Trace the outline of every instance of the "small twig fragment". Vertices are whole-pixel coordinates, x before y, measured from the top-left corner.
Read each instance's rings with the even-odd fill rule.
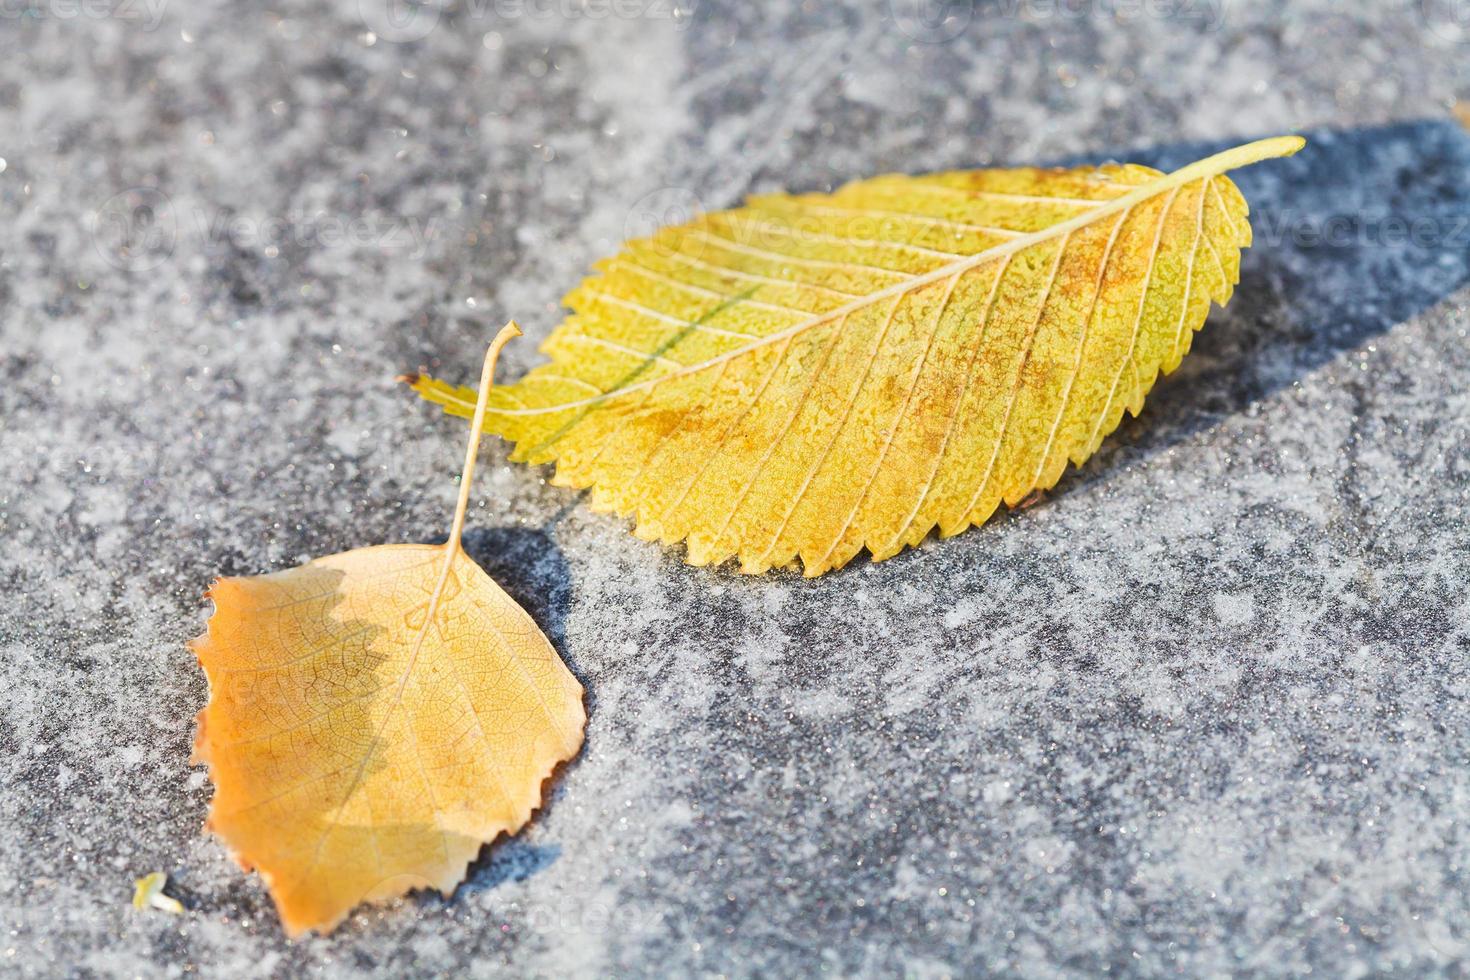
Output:
[[[163,891],[167,884],[167,875],[161,872],[154,872],[136,880],[132,903],[134,908],[140,910],[153,909],[174,914],[182,914],[186,909],[178,900],[167,895]]]

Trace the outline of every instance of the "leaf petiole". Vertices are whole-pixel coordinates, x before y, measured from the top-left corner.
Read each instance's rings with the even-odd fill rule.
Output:
[[[452,525],[446,545],[450,554],[450,562],[454,553],[459,550],[469,501],[471,484],[480,444],[489,391],[493,384],[494,370],[501,350],[508,341],[523,334],[517,324],[513,320],[502,327],[490,344],[485,355],[475,408],[461,476],[459,493]]]

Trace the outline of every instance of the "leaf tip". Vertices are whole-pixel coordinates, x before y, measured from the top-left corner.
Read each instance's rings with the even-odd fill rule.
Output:
[[[1280,136],[1264,138],[1244,145],[1238,149],[1247,152],[1249,158],[1242,162],[1247,163],[1275,157],[1283,158],[1294,155],[1306,146],[1306,138],[1296,134],[1288,134]]]

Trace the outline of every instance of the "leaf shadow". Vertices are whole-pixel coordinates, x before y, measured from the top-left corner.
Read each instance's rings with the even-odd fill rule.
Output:
[[[561,857],[562,847],[557,844],[536,844],[517,838],[504,839],[483,851],[479,860],[471,864],[458,893],[467,895],[491,891],[505,884],[522,882],[547,869]]]
[[[465,530],[462,541],[465,552],[514,600],[521,605],[546,635],[567,667],[583,686],[585,709],[590,720],[596,709],[596,695],[588,685],[585,672],[566,646],[566,622],[573,593],[570,567],[562,551],[550,534],[556,519],[541,527],[496,527]],[[564,769],[577,763],[585,752],[585,746],[583,752],[557,769],[549,784],[560,781]]]
[[[488,891],[507,883],[524,881],[552,865],[561,855],[561,845],[537,845],[503,834],[489,844],[458,833],[438,829],[446,845],[457,851],[473,850],[477,856],[466,866],[465,875],[449,895],[445,895],[431,882],[422,876],[410,873],[385,875],[357,893],[348,913],[331,937],[317,937],[330,942],[341,942],[346,936],[370,934],[379,928],[379,920],[399,918],[403,908],[419,907],[444,908],[459,905],[465,896]],[[334,833],[352,833],[354,847],[368,849],[374,840],[391,840],[402,835],[422,835],[426,828],[421,824],[385,824],[370,831],[366,828],[337,828]]]
[[[466,529],[462,541],[466,553],[513,599],[522,606],[543,631],[584,690],[584,705],[590,722],[597,706],[584,673],[566,648],[566,623],[572,596],[572,582],[569,564],[547,528],[511,527]],[[547,868],[560,856],[560,845],[540,845],[504,835],[484,848],[468,869],[459,892],[470,893],[488,891],[506,882],[521,881]],[[542,797],[532,823],[544,819],[568,770],[579,764],[587,750],[585,743],[581,752],[558,766],[542,786]]]
[[[467,554],[513,599],[525,609],[543,630],[565,660],[566,621],[572,593],[570,568],[561,550],[544,529],[521,527],[491,527],[465,530],[462,544]],[[568,666],[581,679],[580,672],[569,661]]]
[[[1056,489],[1060,492],[1105,476],[1121,453],[1132,459],[1148,458],[1206,430],[1445,300],[1470,280],[1470,134],[1452,120],[1429,119],[1369,127],[1306,131],[1307,147],[1296,156],[1232,173],[1251,206],[1255,245],[1243,253],[1241,280],[1228,307],[1214,309],[1179,369],[1156,384],[1139,419],[1127,416],[1092,463],[1069,469]],[[1235,138],[1221,142],[1186,142],[1114,152],[1111,156],[1171,170],[1238,142]],[[1077,165],[1083,158],[1052,161],[1058,165]]]

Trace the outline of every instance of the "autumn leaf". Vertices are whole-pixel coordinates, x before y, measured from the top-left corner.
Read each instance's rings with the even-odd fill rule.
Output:
[[[800,559],[809,577],[843,565],[866,547],[877,561],[918,543],[935,527],[948,537],[1057,482],[1069,462],[1082,464],[1129,411],[1137,415],[1158,374],[1176,368],[1213,302],[1226,303],[1238,278],[1239,252],[1251,242],[1247,205],[1225,171],[1299,150],[1304,140],[1283,136],[1236,147],[1167,175],[1135,164],[1053,170],[1028,168],[882,177],[852,183],[831,194],[770,195],[627,244],[563,300],[574,312],[542,345],[552,362],[491,393],[486,427],[515,442],[514,460],[557,463],[556,484],[592,490],[592,506],[635,518],[638,536],[671,544],[686,540],[688,561],[699,566],[737,557],[742,571],[755,574]],[[454,414],[471,414],[474,391],[416,375],[414,389]]]
[[[288,571],[215,581],[208,594],[216,606],[205,635],[191,642],[210,683],[210,700],[199,716],[195,759],[207,763],[216,788],[207,826],[222,838],[243,866],[261,871],[289,933],[331,930],[360,901],[381,901],[424,886],[450,895],[483,844],[524,825],[541,800],[542,782],[580,747],[585,719],[581,689],[536,625],[462,550],[461,540],[484,408],[482,400],[475,414],[451,534],[444,545],[386,545],[320,558]],[[487,354],[480,387],[488,395],[500,346],[519,332],[512,323],[500,332]]]

